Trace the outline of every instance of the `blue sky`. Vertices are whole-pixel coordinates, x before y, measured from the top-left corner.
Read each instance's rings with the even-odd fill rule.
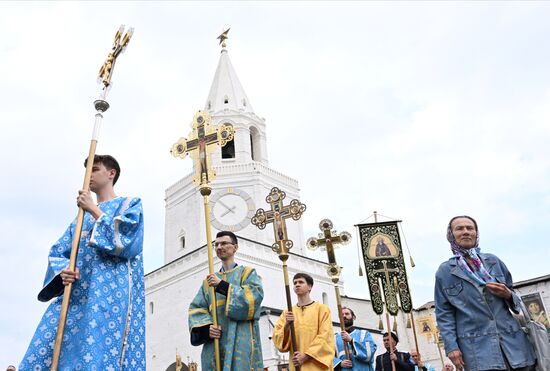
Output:
[[[83,177],[82,159],[86,156],[93,124],[93,101],[99,95],[96,73],[107,55],[116,29],[121,23],[137,28],[127,51],[118,61],[97,152],[114,154],[124,166],[117,193],[142,196],[146,214],[145,260],[147,272],[163,264],[164,189],[192,170],[190,161],[175,161],[168,151],[177,138],[187,135],[193,114],[204,106],[220,53],[216,38],[224,27],[231,26],[228,53],[257,115],[266,118],[270,166],[299,180],[302,200],[309,207],[303,218],[306,237],[316,234],[319,220],[329,217],[337,229],[355,233],[353,225],[369,217],[373,211],[403,221],[403,229],[417,266],[408,270],[416,307],[431,299],[434,271],[451,254],[445,239],[445,227],[451,216],[465,213],[476,217],[480,226],[482,250],[498,254],[506,263],[517,281],[547,274],[550,257],[546,236],[550,220],[550,78],[549,67],[550,4],[542,2],[386,2],[23,2],[0,3],[0,126],[0,165],[4,172],[0,186],[1,294],[7,304],[0,320],[0,366],[19,361],[46,306],[35,300],[43,279],[48,249],[76,215],[75,198]],[[347,295],[363,297],[367,294],[366,282],[357,278],[357,255],[354,242],[336,253],[343,268]]]

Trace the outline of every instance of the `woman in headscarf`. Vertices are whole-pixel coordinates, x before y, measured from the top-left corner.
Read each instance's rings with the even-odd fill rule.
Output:
[[[533,349],[526,335],[509,310],[519,313],[520,298],[512,291],[513,280],[510,273],[504,263],[494,255],[480,252],[478,227],[476,221],[468,216],[458,216],[451,219],[447,231],[447,236],[453,255],[449,260],[441,264],[436,274],[435,292],[436,316],[439,329],[444,341],[446,353],[458,371],[488,371],[499,370],[534,371],[535,357]]]

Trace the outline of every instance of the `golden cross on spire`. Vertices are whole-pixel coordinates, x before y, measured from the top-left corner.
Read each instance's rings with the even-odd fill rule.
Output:
[[[104,63],[100,68],[98,77],[103,85],[105,90],[111,83],[111,79],[115,63],[118,56],[123,52],[130,40],[133,34],[134,30],[133,28],[129,28],[127,32],[122,36],[124,32],[125,26],[121,25],[115,36],[112,49]]]
[[[225,40],[228,39],[228,33],[230,30],[230,28],[229,28],[221,33],[217,38],[218,39],[220,40],[219,43],[222,47],[223,48],[227,47],[226,46]]]

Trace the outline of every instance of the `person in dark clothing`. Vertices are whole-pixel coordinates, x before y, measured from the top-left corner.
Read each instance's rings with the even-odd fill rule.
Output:
[[[395,371],[415,371],[415,365],[412,363],[410,354],[406,352],[401,352],[397,351],[396,346],[399,340],[395,333],[392,332],[383,334],[383,342],[387,352],[377,356],[375,364],[375,371],[392,371],[392,360],[395,364]],[[391,348],[393,352],[390,351]]]

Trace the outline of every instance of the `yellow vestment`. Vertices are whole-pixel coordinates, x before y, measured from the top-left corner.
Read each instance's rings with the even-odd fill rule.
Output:
[[[326,370],[333,370],[333,361],[335,353],[335,349],[334,334],[330,310],[326,305],[315,302],[305,306],[299,307],[295,305],[293,308],[294,319],[294,324],[296,335],[297,351],[308,355],[312,357],[301,366],[301,371]],[[289,352],[291,343],[290,336],[290,329],[285,329],[287,310],[284,310],[278,320],[273,333],[273,340],[276,347],[282,352]],[[290,354],[290,363],[292,358]]]

